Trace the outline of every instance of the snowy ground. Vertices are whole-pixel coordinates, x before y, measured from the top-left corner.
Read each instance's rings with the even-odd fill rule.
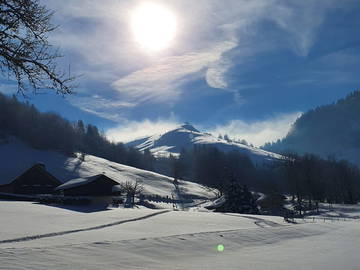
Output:
[[[341,219],[360,219],[360,206],[359,204],[355,205],[341,205],[337,204],[331,205],[323,203],[319,203],[319,214],[317,215],[311,215],[316,218]]]
[[[262,269],[359,269],[360,260],[358,253],[360,246],[360,221],[350,218],[346,221],[319,221],[314,223],[288,224],[284,223],[282,218],[275,217],[183,211],[136,209],[113,209],[95,212],[75,211],[27,202],[16,202],[0,201],[0,269]],[[221,253],[215,249],[218,244],[225,245],[225,250]]]

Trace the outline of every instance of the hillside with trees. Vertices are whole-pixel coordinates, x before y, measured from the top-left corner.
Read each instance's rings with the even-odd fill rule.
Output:
[[[360,201],[360,171],[358,167],[344,160],[338,161],[332,158],[325,159],[313,154],[298,155],[294,153],[286,155],[283,161],[266,166],[260,167],[255,166],[247,155],[236,151],[225,153],[214,147],[198,146],[191,150],[183,150],[178,158],[170,158],[168,167],[170,170],[167,174],[177,179],[179,178],[198,182],[207,186],[217,188],[221,194],[226,194],[240,183],[239,190],[248,188],[253,191],[257,191],[268,195],[285,194],[289,194],[299,213],[305,209],[315,209],[319,202],[353,204]]]
[[[294,123],[292,128],[285,138],[276,142],[264,144],[263,149],[279,153],[290,152],[296,152],[300,154],[311,153],[319,155],[325,158],[331,156],[337,159],[346,159],[360,166],[360,91],[354,91],[345,98],[339,100],[335,103],[328,105],[318,107],[305,113]]]
[[[72,123],[58,115],[54,113],[41,113],[32,105],[27,102],[25,103],[19,102],[15,96],[10,98],[0,93],[0,138],[5,139],[10,136],[15,137],[26,143],[33,148],[37,149],[57,151],[69,156],[76,152],[80,152],[84,154],[90,154],[123,164],[147,170],[152,170],[153,159],[149,152],[142,153],[135,149],[126,147],[121,143],[115,143],[111,142],[100,132],[96,126],[89,124],[86,125],[82,120]]]

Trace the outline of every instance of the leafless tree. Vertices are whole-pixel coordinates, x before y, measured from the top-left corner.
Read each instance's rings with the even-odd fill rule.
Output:
[[[140,194],[143,192],[144,188],[142,184],[138,181],[133,182],[131,181],[127,181],[124,183],[120,184],[121,188],[131,200],[131,203],[134,204],[135,198],[135,196]]]
[[[44,6],[40,4],[38,0],[0,0],[0,72],[10,77],[14,77],[17,81],[18,87],[18,91],[23,94],[30,88],[35,92],[41,89],[51,89],[60,94],[71,94],[75,85],[71,85],[75,78],[59,69],[56,60],[61,56],[58,52],[48,41],[48,35],[57,28],[50,21],[54,13]]]

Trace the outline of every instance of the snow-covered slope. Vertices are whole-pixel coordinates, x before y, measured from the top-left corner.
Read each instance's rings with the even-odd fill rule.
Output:
[[[149,149],[156,157],[167,156],[171,154],[176,155],[180,153],[181,149],[186,148],[191,148],[195,145],[207,145],[217,147],[218,149],[226,152],[236,150],[248,154],[255,163],[262,163],[270,161],[275,161],[281,159],[281,155],[280,155],[257,148],[245,145],[240,143],[227,141],[223,139],[217,138],[210,134],[201,132],[191,125],[187,123],[162,135],[156,135],[132,141],[126,144],[142,151]]]
[[[61,181],[65,182],[71,179],[93,176],[102,173],[118,182],[133,181],[137,180],[143,184],[145,193],[163,196],[171,196],[171,194],[176,192],[173,183],[173,179],[159,174],[123,165],[90,155],[86,155],[84,161],[81,160],[80,155],[77,157],[70,158],[55,152],[50,151],[36,150],[18,141],[14,140],[12,142],[0,144],[0,184],[4,184],[9,182],[36,163],[41,162],[45,164],[47,170]],[[196,197],[207,198],[214,197],[214,193],[201,185],[185,181],[180,181],[181,190],[183,195]]]

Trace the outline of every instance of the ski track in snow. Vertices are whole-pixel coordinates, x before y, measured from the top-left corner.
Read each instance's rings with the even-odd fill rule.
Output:
[[[226,213],[223,215],[227,215],[232,216],[245,218],[249,219],[254,220],[254,224],[258,226],[259,227],[263,228],[267,227],[262,224],[264,224],[268,226],[269,227],[273,227],[284,226],[284,225],[268,220],[263,219],[252,216],[235,215],[233,214]]]
[[[177,270],[200,269],[217,270],[221,269],[286,270],[293,269],[306,270],[310,269],[319,270],[358,269],[358,251],[360,247],[360,231],[357,220],[348,221],[289,224],[283,223],[283,219],[270,216],[260,216],[226,213],[211,213],[171,211],[166,210],[157,212],[122,210],[112,213],[107,212],[97,213],[93,215],[64,212],[60,209],[54,209],[27,203],[19,203],[14,205],[10,203],[6,206],[12,209],[11,213],[3,209],[3,216],[13,220],[19,218],[20,225],[31,217],[42,222],[29,221],[28,226],[35,227],[47,223],[48,218],[54,219],[54,223],[61,226],[50,227],[49,231],[31,230],[21,235],[14,234],[0,241],[0,270],[16,269],[37,270],[51,269],[56,270],[84,269],[88,270],[109,269]],[[79,220],[85,223],[77,222],[75,226],[64,221],[62,217],[68,217],[68,221]],[[94,222],[103,218],[111,219],[98,224],[91,223],[85,227],[86,222]],[[5,237],[7,232],[13,233],[13,228],[4,226]],[[220,244],[226,248],[223,252],[218,252],[216,247]],[[15,210],[19,215],[11,215]],[[20,219],[26,212],[25,219]],[[24,227],[19,225],[18,231]],[[123,220],[118,220],[121,215]]]
[[[81,244],[66,245],[49,248],[42,247],[38,248],[7,248],[1,249],[0,258],[1,264],[0,269],[47,269],[51,265],[51,269],[104,269],[103,267],[110,269],[202,269],[201,264],[196,266],[189,262],[200,259],[204,262],[219,256],[214,249],[219,242],[224,244],[227,254],[236,257],[240,255],[239,250],[246,250],[275,244],[293,239],[299,239],[324,234],[334,229],[334,227],[322,225],[318,228],[312,224],[297,225],[261,228],[262,227],[233,230],[194,233],[157,237],[151,237],[127,240],[96,242]],[[191,264],[187,267],[181,264]],[[175,267],[175,265],[182,265],[182,267]],[[231,269],[241,269],[239,268],[227,268]]]
[[[88,231],[98,230],[103,229],[109,227],[120,225],[126,223],[138,221],[150,218],[161,214],[164,214],[171,211],[169,210],[166,210],[158,212],[155,213],[140,217],[132,219],[124,220],[116,222],[86,228],[71,230],[57,232],[38,235],[27,236],[19,238],[0,240],[0,245],[2,244],[20,242],[30,241],[45,238],[60,236],[70,234]]]

